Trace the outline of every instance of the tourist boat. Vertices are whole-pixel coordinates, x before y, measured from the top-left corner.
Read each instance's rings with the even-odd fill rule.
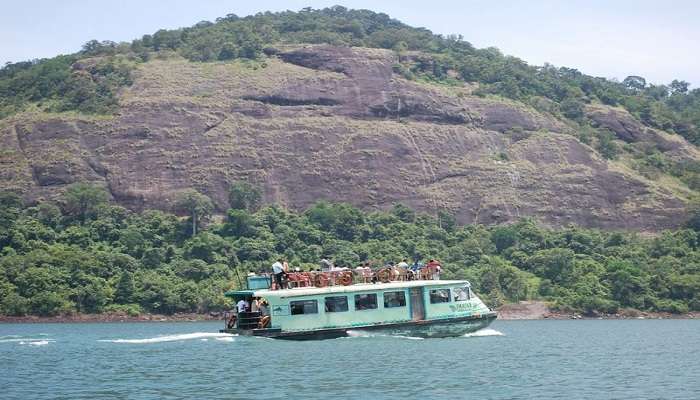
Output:
[[[418,280],[371,282],[322,287],[297,287],[288,289],[274,290],[269,289],[269,277],[254,276],[248,278],[248,289],[225,292],[226,296],[237,302],[243,299],[250,303],[257,299],[263,299],[268,303],[266,316],[258,311],[249,311],[227,316],[226,328],[220,331],[227,333],[285,339],[327,339],[369,333],[427,338],[461,336],[488,326],[496,317],[496,313],[492,311],[474,294],[468,281],[462,280]]]

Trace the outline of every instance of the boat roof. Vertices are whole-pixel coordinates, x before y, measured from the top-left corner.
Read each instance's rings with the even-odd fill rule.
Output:
[[[258,290],[250,290],[230,291],[225,293],[226,296],[233,297],[262,297],[267,298],[271,297],[282,298],[340,293],[347,293],[394,289],[398,289],[415,287],[457,285],[469,285],[469,282],[465,280],[416,280],[412,281],[399,281],[384,283],[362,283],[345,286],[339,285],[320,288],[314,287],[305,287],[277,290],[262,289]]]

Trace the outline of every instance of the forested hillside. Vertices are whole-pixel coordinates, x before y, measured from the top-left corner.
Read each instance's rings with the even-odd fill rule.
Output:
[[[0,248],[0,315],[120,312],[135,314],[146,311],[159,313],[219,311],[230,307],[222,292],[236,286],[249,271],[268,272],[274,259],[286,256],[291,266],[314,270],[322,257],[333,257],[337,265],[352,267],[368,260],[377,268],[388,261],[442,259],[445,279],[469,279],[491,306],[526,299],[546,299],[555,307],[592,314],[617,312],[622,308],[682,312],[700,309],[699,233],[690,229],[668,232],[651,239],[632,233],[608,232],[570,227],[556,231],[542,228],[528,218],[509,226],[458,225],[447,215],[437,219],[397,204],[391,211],[366,213],[346,204],[317,203],[301,214],[274,207],[259,208],[259,190],[243,183],[232,186],[230,193],[231,208],[221,223],[210,222],[211,200],[195,191],[184,192],[178,200],[178,209],[185,218],[159,211],[149,211],[138,214],[105,202],[106,193],[98,188],[80,183],[70,187],[59,206],[48,202],[25,208],[16,195],[2,193]]]

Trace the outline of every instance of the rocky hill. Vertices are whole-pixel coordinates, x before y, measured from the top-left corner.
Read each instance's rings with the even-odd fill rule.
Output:
[[[688,202],[695,193],[687,184],[663,171],[648,175],[632,155],[635,148],[662,154],[664,163],[683,164],[700,162],[697,148],[682,137],[643,124],[626,110],[591,100],[582,111],[593,128],[614,132],[613,144],[624,150],[616,160],[607,160],[582,132],[583,126],[556,113],[500,96],[477,93],[479,82],[443,83],[405,77],[398,66],[419,62],[424,52],[323,44],[272,44],[256,60],[193,62],[174,52],[162,52],[141,63],[132,71],[133,83],[117,91],[118,107],[114,115],[95,115],[71,112],[48,112],[31,107],[0,120],[0,187],[20,192],[28,201],[55,198],[72,182],[89,181],[106,186],[116,202],[133,209],[170,208],[178,191],[193,187],[212,198],[220,211],[227,209],[227,191],[232,182],[245,179],[262,187],[265,200],[299,210],[320,199],[347,202],[365,209],[388,208],[398,202],[426,212],[448,211],[464,223],[504,223],[529,215],[555,227],[571,223],[591,227],[653,231],[679,226],[686,220]],[[83,57],[71,66],[74,74],[88,68],[103,56]]]

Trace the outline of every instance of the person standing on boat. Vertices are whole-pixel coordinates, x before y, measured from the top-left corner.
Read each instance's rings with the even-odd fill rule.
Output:
[[[320,267],[322,272],[329,272],[333,267],[333,263],[326,258],[324,257],[320,262]]]
[[[427,265],[427,267],[430,271],[432,280],[439,280],[440,278],[441,266],[439,261],[431,259]]]
[[[272,268],[275,279],[277,290],[283,289],[283,279],[286,272],[282,263],[282,259],[280,257],[272,266]]]
[[[238,301],[237,306],[237,310],[239,314],[245,312],[250,308],[250,304],[244,299],[242,299]]]

